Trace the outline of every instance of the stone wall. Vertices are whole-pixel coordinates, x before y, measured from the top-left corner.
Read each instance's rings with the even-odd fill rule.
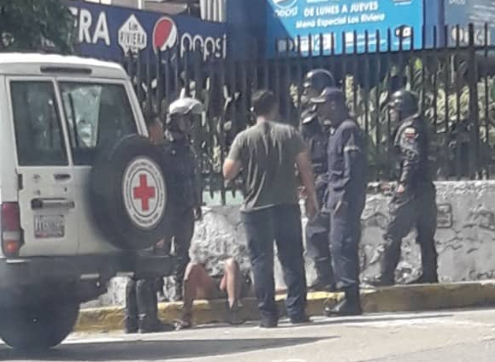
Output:
[[[436,237],[439,259],[439,274],[442,282],[450,282],[489,279],[494,279],[495,272],[495,182],[437,182],[438,226]],[[244,270],[249,271],[249,259],[238,206],[205,208],[203,221],[197,223],[191,253],[192,259],[205,265],[215,274],[221,272],[222,266],[221,261],[229,256],[235,256]],[[374,276],[378,270],[383,251],[382,235],[389,219],[388,210],[389,197],[382,194],[370,194],[363,215],[363,235],[360,248],[362,271],[361,277],[365,279]],[[419,248],[415,242],[415,233],[413,232],[404,241],[402,248],[402,259],[397,270],[397,281],[405,282],[421,274]],[[92,305],[122,304],[125,280],[117,278],[111,282],[109,292]],[[314,272],[311,260],[306,259],[308,282],[314,280]],[[276,264],[276,280],[278,289],[284,287],[280,266]],[[170,290],[170,281],[166,280],[166,289]]]

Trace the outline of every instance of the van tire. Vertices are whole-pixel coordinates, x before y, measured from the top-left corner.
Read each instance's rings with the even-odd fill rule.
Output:
[[[131,135],[123,138],[114,145],[100,150],[92,170],[90,186],[91,203],[95,220],[100,229],[107,238],[115,247],[125,250],[140,250],[150,248],[167,235],[167,231],[171,229],[171,219],[170,214],[173,210],[169,186],[166,179],[174,172],[167,164],[166,159],[160,149],[146,138],[138,135]],[[149,227],[137,224],[136,219],[132,219],[129,204],[140,205],[132,196],[127,196],[127,203],[124,195],[133,195],[130,191],[133,187],[126,184],[124,178],[130,179],[126,171],[135,159],[144,160],[158,166],[158,174],[149,173],[146,177],[154,175],[151,179],[161,178],[165,189],[161,192],[155,188],[153,200],[160,200],[161,207],[157,207]],[[137,171],[132,175],[137,175],[142,173]],[[133,214],[139,214],[136,208]]]
[[[54,301],[49,305],[28,307],[20,309],[13,309],[3,310],[0,315],[1,320],[0,335],[3,341],[8,345],[16,350],[29,351],[42,351],[59,345],[72,331],[77,320],[79,312],[79,304],[74,302],[69,302],[62,304],[58,301]]]

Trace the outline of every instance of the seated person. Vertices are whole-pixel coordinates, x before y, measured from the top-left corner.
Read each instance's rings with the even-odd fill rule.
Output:
[[[223,275],[217,276],[210,276],[206,270],[204,265],[196,263],[189,263],[186,270],[183,286],[183,305],[181,318],[176,324],[177,330],[191,328],[192,326],[192,315],[193,303],[195,299],[203,299],[210,300],[226,298],[228,302],[229,318],[229,324],[235,325],[243,323],[238,314],[241,307],[241,297],[248,294],[251,286],[251,282],[250,278],[242,274],[238,264],[232,257],[224,261],[224,271]]]

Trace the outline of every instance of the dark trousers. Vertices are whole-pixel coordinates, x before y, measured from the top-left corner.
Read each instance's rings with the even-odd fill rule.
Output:
[[[139,319],[146,321],[148,320],[152,321],[157,319],[157,306],[156,283],[156,279],[150,278],[137,280],[132,277],[126,285],[126,323],[135,324],[137,325]]]
[[[176,214],[174,224],[173,222],[174,228],[170,237],[165,240],[165,249],[168,253],[171,250],[172,242],[174,243],[174,248],[177,259],[177,267],[175,276],[176,293],[182,294],[182,289],[186,268],[190,261],[189,251],[194,232],[194,226],[195,222],[193,209],[191,207]]]
[[[392,284],[394,283],[395,271],[400,260],[402,239],[409,234],[414,226],[417,230],[417,241],[421,249],[423,277],[426,281],[434,282],[438,280],[437,269],[437,254],[434,238],[437,226],[437,218],[436,191],[434,185],[428,185],[412,194],[405,193],[402,195],[396,195],[392,200],[390,206],[390,213],[391,219],[384,236],[385,242],[385,247],[381,269],[381,279]]]
[[[361,197],[356,197],[349,201],[343,201],[338,209],[331,211],[330,218],[331,227],[330,234],[331,250],[332,254],[336,285],[338,289],[346,289],[350,287],[359,286],[359,274],[360,270],[359,259],[359,244],[361,237],[361,217],[365,203],[365,194]]]
[[[296,317],[305,313],[306,307],[307,290],[303,254],[302,230],[300,209],[298,205],[280,205],[262,210],[242,213],[242,220],[245,228],[254,278],[254,286],[260,312],[262,318],[278,319],[278,314],[275,302],[274,261],[274,240],[277,246],[279,260],[283,270],[284,280],[288,288],[286,307],[289,317]]]
[[[329,213],[320,212],[315,218],[307,221],[305,232],[306,238],[307,255],[314,261],[318,282],[329,285],[334,283],[334,278],[331,258],[329,232],[330,234],[330,217]]]

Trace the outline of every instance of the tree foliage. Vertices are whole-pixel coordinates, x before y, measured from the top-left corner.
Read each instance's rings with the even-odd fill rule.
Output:
[[[0,51],[41,51],[48,50],[63,53],[71,53],[73,49],[75,29],[74,24],[74,19],[67,6],[62,0],[0,0]]]

